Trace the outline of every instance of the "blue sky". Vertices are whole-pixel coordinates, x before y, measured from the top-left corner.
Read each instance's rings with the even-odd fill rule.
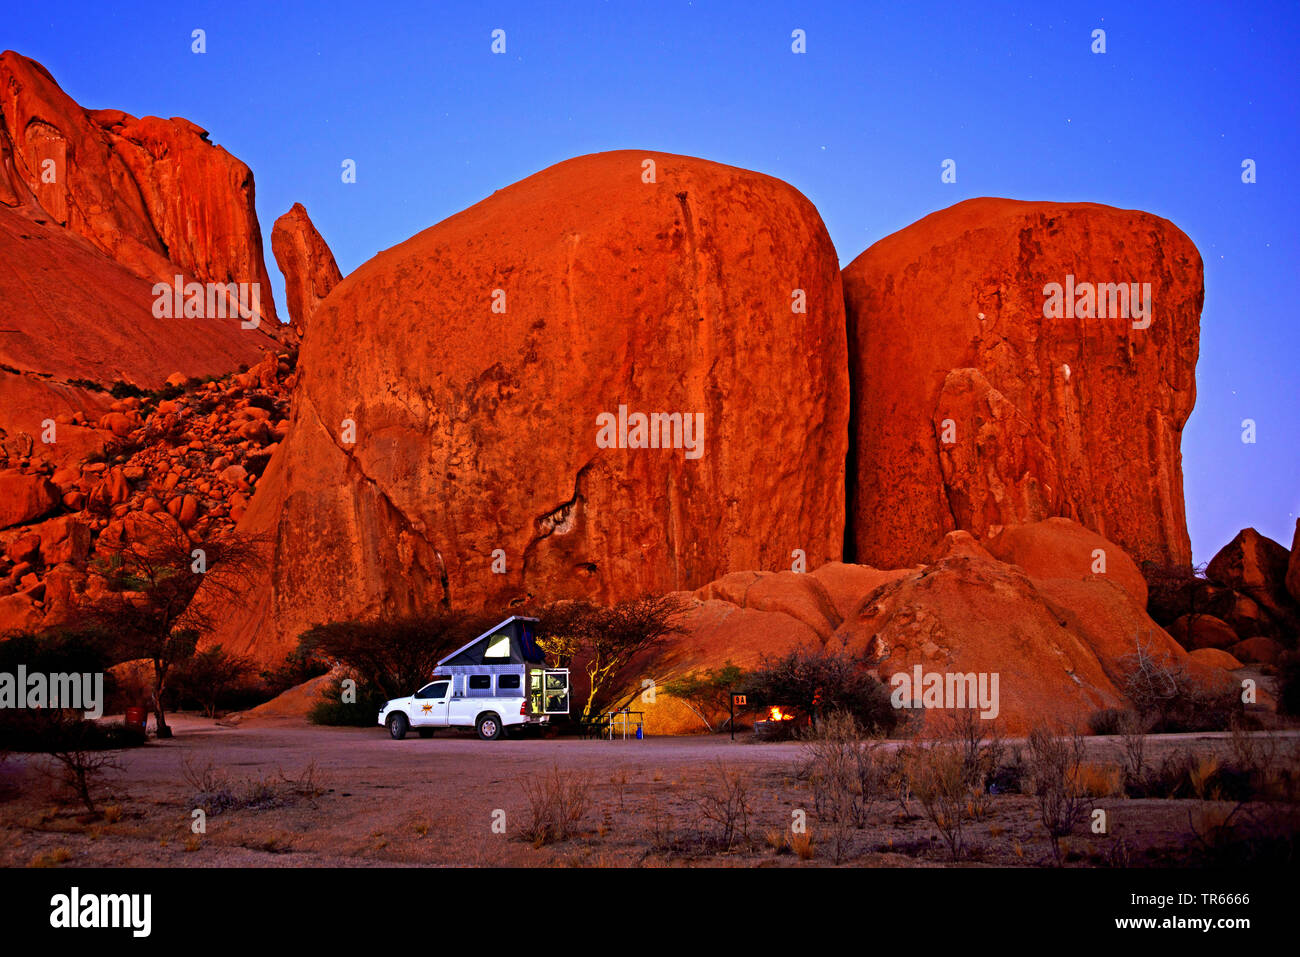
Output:
[[[1293,52],[1300,43],[1300,4],[1050,4],[1048,12],[1026,12],[1023,4],[620,2],[596,3],[108,3],[11,4],[0,45],[37,58],[83,106],[190,118],[253,169],[278,304],[285,300],[269,249],[269,225],[296,200],[304,203],[345,271],[498,189],[569,156],[621,147],[686,153],[765,172],[792,183],[817,204],[844,264],[873,242],[939,208],[976,195],[1092,202],[1149,210],[1179,224],[1203,252],[1207,285],[1196,406],[1183,440],[1187,508],[1195,558],[1202,562],[1248,524],[1289,546],[1300,504],[1300,319],[1293,311],[1300,253],[1300,204],[1288,164],[1300,156],[1299,85]],[[958,183],[941,184],[938,164],[957,159]],[[357,183],[342,184],[339,166],[346,157],[357,162]],[[1257,160],[1258,183],[1240,183],[1242,159]],[[506,30],[507,54],[490,53],[491,30]],[[207,54],[189,52],[195,28],[207,31]],[[790,53],[794,28],[806,30],[807,54]],[[1106,30],[1106,54],[1091,53],[1091,32]],[[1245,418],[1257,422],[1257,443],[1240,441]]]

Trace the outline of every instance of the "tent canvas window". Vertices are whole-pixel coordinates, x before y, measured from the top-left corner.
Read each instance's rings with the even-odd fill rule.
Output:
[[[538,619],[512,616],[493,627],[443,659],[438,664],[439,668],[461,666],[515,664],[545,664],[545,657],[534,641],[534,627]]]

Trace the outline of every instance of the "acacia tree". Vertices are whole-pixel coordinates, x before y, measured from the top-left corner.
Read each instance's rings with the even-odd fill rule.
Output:
[[[299,638],[300,653],[307,658],[324,658],[328,664],[340,663],[353,672],[362,683],[372,686],[389,699],[410,694],[430,679],[439,660],[495,623],[484,616],[452,611],[439,611],[419,617],[335,622],[314,626]]]
[[[537,636],[538,645],[561,667],[580,666],[588,677],[588,693],[582,712],[583,719],[589,719],[599,701],[608,697],[614,678],[635,659],[658,648],[670,636],[684,632],[677,622],[686,605],[680,598],[672,594],[637,598],[602,607],[585,602],[559,602],[541,610]]]
[[[219,644],[196,653],[184,663],[176,678],[175,684],[180,692],[198,701],[204,714],[210,718],[215,718],[219,704],[231,692],[236,689],[253,674],[253,663],[248,657],[229,653]]]
[[[727,712],[733,690],[739,687],[744,677],[742,670],[728,659],[722,668],[716,669],[706,669],[682,676],[665,683],[662,690],[673,697],[679,699],[699,718],[711,732],[715,730],[710,717]]]
[[[159,738],[171,737],[164,710],[163,696],[173,669],[193,655],[200,639],[214,630],[220,610],[244,599],[265,566],[265,538],[230,532],[195,541],[170,516],[160,513],[133,517],[120,542],[100,545],[101,556],[90,569],[103,583],[102,591],[82,606],[86,618],[119,635],[125,655],[150,660],[153,672],[151,700]]]

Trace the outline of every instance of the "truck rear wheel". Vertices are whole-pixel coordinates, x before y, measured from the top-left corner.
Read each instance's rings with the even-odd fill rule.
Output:
[[[485,713],[477,718],[476,727],[478,735],[482,740],[496,740],[502,736],[502,725],[499,716],[494,713]]]
[[[402,740],[406,735],[409,725],[406,715],[399,712],[390,716],[387,720],[387,726],[391,737],[395,740]]]

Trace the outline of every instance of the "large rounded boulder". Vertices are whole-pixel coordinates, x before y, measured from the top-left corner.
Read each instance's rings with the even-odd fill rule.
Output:
[[[1192,242],[1170,222],[1147,213],[1104,206],[980,198],[935,213],[871,246],[844,270],[855,410],[850,536],[854,560],[887,568],[922,561],[949,530],[964,529],[984,538],[1002,526],[1035,522],[1054,516],[1069,518],[1123,547],[1137,562],[1190,566],[1181,474],[1180,434],[1193,406],[1203,287],[1201,258]]]
[[[291,432],[262,480],[242,526],[276,542],[268,594],[256,596],[242,620],[232,620],[225,641],[270,656],[284,651],[306,626],[327,620],[420,613],[435,606],[500,608],[529,598],[613,600],[647,591],[692,590],[735,570],[789,568],[798,550],[810,568],[842,556],[849,369],[837,255],[815,207],[793,187],[765,175],[662,152],[621,151],[578,157],[537,173],[374,258],[344,279],[316,309],[304,338]]]

